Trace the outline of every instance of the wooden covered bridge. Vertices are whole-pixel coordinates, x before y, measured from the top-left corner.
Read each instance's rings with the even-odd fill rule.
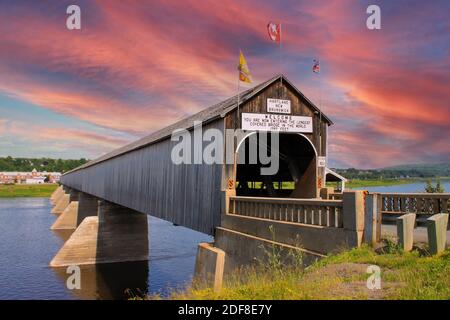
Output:
[[[301,250],[312,259],[322,256],[342,245],[357,246],[365,239],[379,239],[376,223],[381,209],[381,199],[363,192],[348,192],[338,193],[325,187],[327,179],[345,183],[345,179],[326,167],[328,128],[333,122],[324,114],[283,75],[279,75],[235,96],[94,160],[63,175],[61,181],[63,188],[54,194],[54,212],[60,215],[53,228],[77,228],[71,237],[51,262],[52,266],[145,259],[149,248],[142,243],[147,235],[146,215],[151,215],[191,229],[215,236],[215,244],[199,246],[198,260],[209,261],[214,257],[216,262],[226,256],[225,269],[250,262],[255,257],[261,244],[269,244]],[[173,163],[173,151],[183,138],[174,139],[180,131],[185,139],[200,126],[203,133],[209,130],[226,137],[229,130],[234,130],[233,144],[224,143],[220,155],[224,160],[214,163],[202,163],[202,152],[213,140],[195,137],[187,144],[194,163]],[[278,155],[278,170],[270,175],[263,175],[261,169],[269,167],[259,159],[253,162],[245,151],[251,149],[254,144],[258,150],[265,145],[272,155]],[[199,272],[205,272],[212,266],[210,262],[197,265]],[[273,146],[271,136],[276,133],[278,144]],[[274,230],[277,238],[273,239],[269,226]],[[230,153],[232,161],[225,160]]]

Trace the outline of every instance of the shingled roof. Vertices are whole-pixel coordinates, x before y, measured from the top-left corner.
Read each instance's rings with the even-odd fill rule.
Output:
[[[237,108],[237,95],[232,97],[172,124],[138,140],[129,144],[114,150],[104,155],[66,173],[76,171],[96,164],[118,156],[131,151],[136,150],[157,142],[171,136],[174,131],[178,129],[189,129],[193,127],[195,122],[201,121],[204,124],[226,116],[230,112]],[[282,81],[290,86],[293,90],[299,94],[306,104],[313,108],[316,112],[321,112],[310,100],[287,79],[284,75],[280,74],[262,83],[239,94],[239,105],[241,105],[253,97],[273,83],[282,79]],[[330,125],[334,123],[326,116],[322,112],[322,118]]]

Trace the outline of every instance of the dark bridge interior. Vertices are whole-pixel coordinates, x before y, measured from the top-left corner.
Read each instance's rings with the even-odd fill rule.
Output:
[[[257,133],[248,136],[240,146],[237,153],[236,194],[240,196],[281,197],[310,198],[316,197],[316,180],[317,176],[316,167],[316,154],[314,149],[308,139],[298,134],[288,133],[279,134],[279,148],[272,147],[272,140],[269,133],[266,139],[261,138],[261,133]],[[279,169],[274,175],[261,175],[261,167],[270,167],[270,164],[262,164],[260,156],[260,150],[265,155],[270,156],[272,152],[279,151]]]

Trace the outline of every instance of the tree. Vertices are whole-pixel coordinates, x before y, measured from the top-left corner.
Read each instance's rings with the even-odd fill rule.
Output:
[[[425,188],[425,191],[428,193],[444,193],[445,191],[441,184],[440,180],[438,177],[435,188],[431,180],[427,180]]]
[[[435,193],[444,193],[445,191],[441,184],[441,183],[440,179],[437,179],[437,181],[435,189]]]
[[[434,193],[434,188],[432,184],[432,181],[429,179],[426,181],[425,192],[430,193]]]

